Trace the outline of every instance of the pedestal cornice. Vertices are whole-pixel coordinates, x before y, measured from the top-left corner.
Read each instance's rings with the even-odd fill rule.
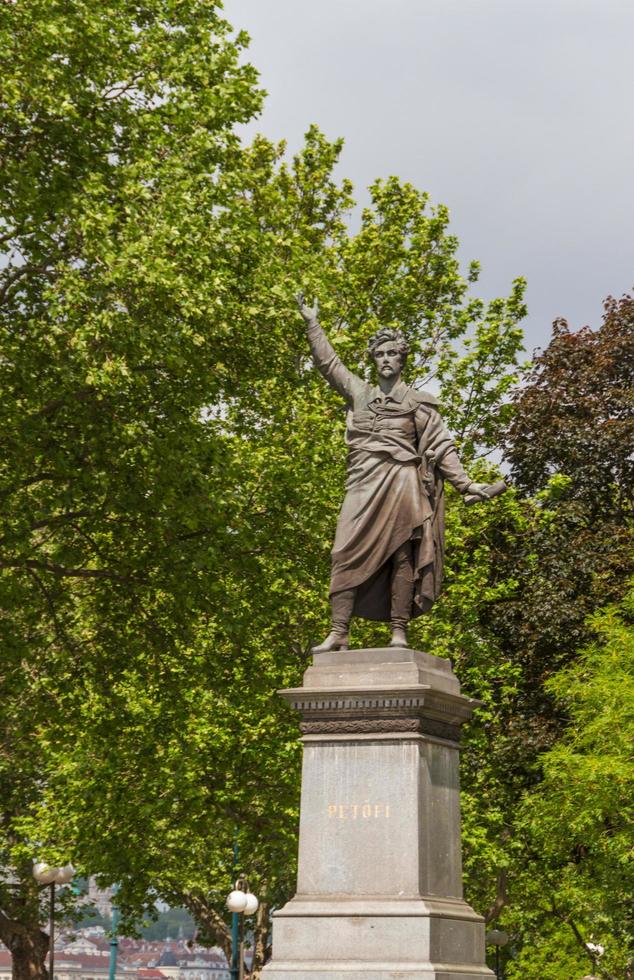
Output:
[[[358,687],[323,687],[286,689],[278,692],[301,716],[300,729],[303,735],[330,734],[340,735],[406,733],[427,735],[455,742],[459,742],[461,725],[467,721],[480,702],[462,695],[439,690],[425,684],[406,685],[387,685],[362,689]]]

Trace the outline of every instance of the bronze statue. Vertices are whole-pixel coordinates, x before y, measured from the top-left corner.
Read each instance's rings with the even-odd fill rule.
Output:
[[[391,623],[391,646],[406,647],[409,620],[429,610],[440,594],[444,551],[444,479],[448,481],[470,503],[487,500],[507,489],[503,482],[491,485],[472,482],[463,468],[450,435],[438,411],[436,398],[427,392],[409,387],[400,379],[409,348],[403,333],[389,328],[380,329],[369,341],[369,353],[377,369],[378,385],[369,384],[346,368],[335,352],[318,321],[318,305],[308,306],[300,293],[297,298],[315,365],[330,385],[347,401],[348,479],[333,546],[330,591],[333,630],[314,652],[348,649],[349,624],[353,615]]]

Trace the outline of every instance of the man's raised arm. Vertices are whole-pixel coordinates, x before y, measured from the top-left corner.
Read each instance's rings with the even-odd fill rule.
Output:
[[[348,402],[352,401],[355,387],[363,382],[352,372],[347,369],[336,353],[318,321],[318,305],[316,301],[312,307],[307,305],[301,293],[296,296],[299,311],[305,323],[307,336],[315,365],[326,380]]]

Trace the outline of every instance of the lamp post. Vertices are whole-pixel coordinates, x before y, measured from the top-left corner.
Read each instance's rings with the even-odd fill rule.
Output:
[[[115,980],[116,975],[118,948],[119,909],[116,903],[116,898],[118,891],[118,885],[114,885],[111,906],[111,932],[110,947],[109,970],[109,980]]]
[[[486,934],[486,944],[495,946],[495,968],[497,980],[502,980],[502,974],[500,971],[500,948],[506,945],[510,939],[506,931],[494,929]]]
[[[254,915],[260,905],[256,896],[249,890],[248,881],[244,878],[240,878],[235,884],[235,889],[227,896],[226,905],[233,915],[232,926],[232,952],[230,972],[232,980],[243,980],[244,974],[244,917]]]
[[[75,874],[75,870],[72,864],[67,864],[62,867],[54,867],[42,862],[35,862],[33,866],[33,875],[38,883],[50,886],[49,929],[49,980],[54,980],[54,938],[55,924],[54,920],[55,906],[55,884],[69,884]]]

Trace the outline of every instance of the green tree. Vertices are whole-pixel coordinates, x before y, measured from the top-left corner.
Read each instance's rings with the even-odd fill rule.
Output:
[[[587,328],[572,333],[563,320],[555,323],[551,344],[536,359],[513,399],[513,416],[505,434],[505,452],[515,484],[535,498],[541,517],[531,545],[535,555],[532,575],[520,548],[509,554],[509,560],[525,570],[525,583],[514,605],[495,612],[506,645],[523,646],[525,667],[537,679],[545,677],[577,652],[588,638],[587,618],[602,605],[620,599],[632,569],[632,518],[633,514],[631,445],[634,434],[633,392],[634,388],[634,301],[626,296],[620,301],[606,300],[604,322],[595,330]]]
[[[572,962],[587,970],[588,960],[568,925],[540,914],[537,929],[531,915],[537,896],[524,886],[533,873],[537,887],[547,887],[536,871],[534,855],[526,843],[526,827],[518,815],[543,778],[543,761],[565,735],[569,721],[565,701],[556,697],[550,679],[565,667],[574,672],[581,650],[593,637],[592,616],[607,602],[619,602],[632,572],[632,517],[628,462],[631,427],[631,371],[634,335],[631,330],[631,301],[627,296],[621,302],[607,301],[604,322],[596,331],[587,328],[574,334],[557,323],[550,346],[539,355],[512,401],[513,414],[506,431],[506,449],[514,479],[529,496],[506,501],[487,516],[495,518],[484,537],[488,551],[487,564],[479,566],[480,601],[475,604],[466,592],[453,617],[462,624],[474,619],[471,649],[459,670],[485,702],[468,734],[463,768],[467,881],[471,901],[492,920],[502,915],[503,924],[514,931],[514,950],[521,950],[517,976],[571,977]],[[567,872],[581,897],[590,881],[570,866]],[[616,918],[609,928],[618,934],[622,925]],[[467,586],[469,579],[462,570],[459,581]]]
[[[220,313],[225,280],[235,283],[235,246],[222,219],[227,197],[221,176],[240,164],[240,150],[233,126],[250,118],[262,104],[253,69],[240,61],[244,38],[234,38],[213,1],[117,0],[101,5],[27,0],[0,6],[0,69],[2,76],[0,132],[0,294],[2,459],[0,463],[1,539],[0,569],[2,666],[0,790],[2,801],[0,865],[8,870],[0,885],[0,938],[11,948],[16,976],[42,976],[47,937],[38,930],[38,896],[29,870],[36,842],[54,842],[20,832],[19,819],[41,804],[49,757],[70,741],[79,702],[94,702],[93,722],[104,725],[98,704],[125,698],[125,671],[137,672],[139,655],[152,675],[161,671],[161,655],[191,635],[192,609],[207,596],[199,570],[209,556],[209,542],[226,536],[225,504],[219,491],[220,467],[210,466],[218,441],[197,419],[203,397],[219,398],[228,372],[236,370],[235,344]],[[91,808],[89,794],[81,792],[77,804]]]
[[[586,327],[573,333],[565,320],[554,321],[551,343],[535,359],[524,385],[516,394],[514,415],[506,434],[506,453],[515,481],[530,493],[540,491],[553,474],[569,477],[568,498],[582,503],[592,518],[615,514],[620,521],[631,516],[634,503],[634,465],[631,452],[634,436],[634,296],[626,295],[618,301],[610,297],[604,302],[605,312],[601,326],[595,330]]]
[[[307,361],[301,325],[293,326],[291,292],[306,265],[305,241],[310,236],[314,202],[322,196],[340,206],[329,177],[338,151],[313,130],[302,153],[290,167],[278,161],[279,152],[259,140],[251,151],[252,171],[243,168],[239,185],[252,181],[252,220],[257,226],[266,218],[269,236],[249,295],[236,304],[235,316],[270,318],[270,350],[243,395],[237,387],[203,422],[223,445],[222,474],[230,548],[212,553],[202,571],[218,606],[197,612],[195,637],[185,646],[161,652],[162,674],[152,677],[153,649],[131,661],[126,640],[126,673],[116,678],[107,697],[88,680],[89,695],[76,705],[77,715],[50,757],[46,806],[35,809],[30,833],[66,843],[85,864],[122,883],[121,898],[129,927],[152,888],[170,902],[184,902],[217,942],[229,943],[221,906],[231,878],[230,847],[237,823],[243,865],[264,902],[256,939],[262,960],[269,903],[278,903],[292,891],[298,782],[296,726],[270,695],[276,687],[298,683],[303,665],[292,649],[305,649],[324,625],[329,549],[344,476],[343,414]],[[374,250],[386,257],[398,242],[411,265],[422,263],[424,247],[446,252],[445,269],[455,278],[456,312],[463,324],[437,353],[449,361],[449,341],[468,342],[467,352],[452,358],[470,385],[484,371],[483,400],[497,387],[499,399],[511,384],[520,337],[516,322],[522,311],[520,292],[489,310],[470,300],[470,317],[459,306],[466,290],[453,257],[458,242],[446,234],[447,212],[426,214],[426,197],[394,181],[374,187],[374,218],[368,209],[361,235],[374,223]],[[321,272],[326,306],[338,286],[361,281],[360,267],[372,257],[372,246],[356,249],[336,211],[325,227],[336,244],[313,246],[313,278]],[[331,326],[350,360],[362,349],[370,326],[360,321],[355,327]],[[422,278],[420,292],[409,297],[408,315],[420,317],[414,336],[422,343],[434,309],[420,311],[420,294],[431,285]],[[296,251],[288,254],[288,212],[300,219],[304,200],[312,202],[297,236]],[[381,303],[381,281],[364,279],[356,303]],[[479,398],[473,396],[469,410],[474,421],[485,411]],[[406,251],[413,227],[419,230],[418,253]],[[280,255],[296,269],[280,277]],[[88,795],[92,806],[77,808],[77,798]],[[370,642],[373,627],[358,632]],[[393,278],[384,285],[393,298]],[[505,343],[511,354],[498,360]],[[339,193],[349,207],[346,187]]]
[[[575,946],[585,968],[608,980],[629,980],[634,974],[632,955],[632,896],[634,892],[634,869],[631,846],[634,817],[634,592],[630,592],[619,607],[610,607],[595,615],[589,623],[596,637],[574,664],[552,676],[546,687],[560,703],[569,720],[563,737],[542,759],[543,781],[524,801],[518,823],[526,838],[529,859],[517,884],[518,899],[508,922],[521,928],[525,950],[509,972],[509,977],[537,978],[531,949],[538,939],[552,961],[548,972],[538,975],[563,980],[569,976],[561,967],[559,948],[563,931],[569,933],[561,948]],[[588,943],[605,947],[605,953],[599,957]]]
[[[521,280],[508,298],[484,304],[470,294],[478,266],[461,276],[447,210],[396,177],[374,185],[357,234],[350,233],[351,187],[332,176],[342,143],[330,143],[314,128],[293,160],[263,138],[242,149],[233,128],[256,112],[261,102],[253,70],[239,61],[243,37],[233,38],[212,0],[113,2],[100,6],[27,0],[0,8],[3,86],[0,134],[5,171],[0,199],[5,264],[0,272],[2,351],[2,616],[0,864],[11,871],[0,884],[0,935],[13,951],[17,977],[43,978],[46,936],[38,929],[38,895],[30,874],[31,857],[73,861],[85,872],[119,884],[124,928],[131,930],[144,912],[151,916],[156,896],[188,908],[215,942],[228,943],[224,898],[232,879],[232,844],[237,835],[240,861],[263,901],[256,932],[257,965],[264,959],[268,908],[292,892],[298,779],[296,726],[272,691],[299,682],[303,653],[324,625],[329,549],[344,476],[343,413],[311,367],[292,297],[299,286],[320,296],[326,328],[349,364],[362,360],[368,335],[380,321],[405,328],[414,346],[412,379],[435,382],[467,459],[492,449],[507,414],[502,401],[515,380],[523,305]],[[442,624],[483,579],[478,570],[464,587],[465,556],[455,554]],[[452,499],[453,541],[472,549],[481,518],[463,514]],[[377,627],[359,627],[359,641],[374,642]],[[474,616],[463,630],[476,648]]]

